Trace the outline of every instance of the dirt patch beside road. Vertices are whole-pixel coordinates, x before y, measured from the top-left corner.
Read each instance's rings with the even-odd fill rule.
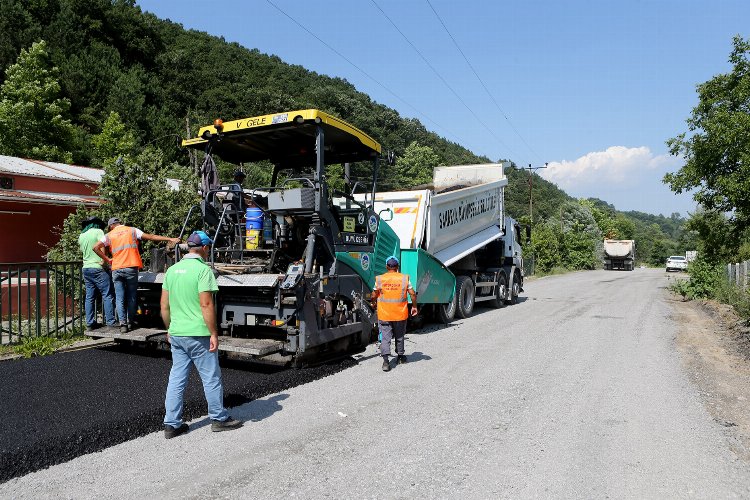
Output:
[[[734,452],[746,461],[750,460],[750,329],[739,318],[731,307],[711,301],[683,301],[673,295],[668,300],[673,306],[675,313],[674,317],[678,324],[677,345],[691,379],[698,387],[705,404],[715,421],[726,428],[726,435]]]

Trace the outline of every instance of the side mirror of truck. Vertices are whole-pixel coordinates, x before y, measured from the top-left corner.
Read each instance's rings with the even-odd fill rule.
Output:
[[[379,218],[387,222],[392,220],[394,216],[394,215],[393,211],[389,208],[381,210],[378,213]]]
[[[525,225],[526,240],[526,244],[530,244],[531,242],[531,226],[529,225]]]

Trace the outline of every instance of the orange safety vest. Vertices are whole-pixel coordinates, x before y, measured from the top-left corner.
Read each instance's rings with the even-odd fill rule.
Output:
[[[112,261],[111,269],[114,270],[133,267],[138,268],[142,268],[143,266],[140,254],[138,248],[138,242],[135,229],[124,225],[120,225],[107,234],[111,245]]]
[[[376,289],[380,289],[380,294],[377,300],[377,307],[378,319],[384,321],[399,321],[408,319],[409,316],[407,299],[408,275],[395,272],[390,272],[376,277]]]

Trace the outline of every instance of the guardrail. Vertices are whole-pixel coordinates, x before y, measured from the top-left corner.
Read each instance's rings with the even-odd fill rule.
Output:
[[[750,268],[750,261],[745,261],[741,263],[731,263],[727,265],[727,277],[729,281],[735,284],[746,291],[750,282],[749,276],[748,276]]]
[[[84,283],[82,275],[82,261],[59,262],[0,263],[0,344],[19,343],[24,337],[69,335],[82,332],[85,326],[84,297]]]

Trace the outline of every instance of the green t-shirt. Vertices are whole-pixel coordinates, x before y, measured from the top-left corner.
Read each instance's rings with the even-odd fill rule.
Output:
[[[83,257],[83,268],[102,268],[102,259],[93,250],[94,245],[104,236],[103,230],[93,227],[80,235],[78,239],[79,246]]]
[[[208,291],[215,292],[219,290],[212,269],[199,257],[189,257],[195,254],[188,254],[180,262],[175,264],[168,269],[164,278],[163,289],[169,291],[170,325],[168,330],[170,335],[179,336],[209,336],[210,332],[204,320],[200,306],[199,293]]]

